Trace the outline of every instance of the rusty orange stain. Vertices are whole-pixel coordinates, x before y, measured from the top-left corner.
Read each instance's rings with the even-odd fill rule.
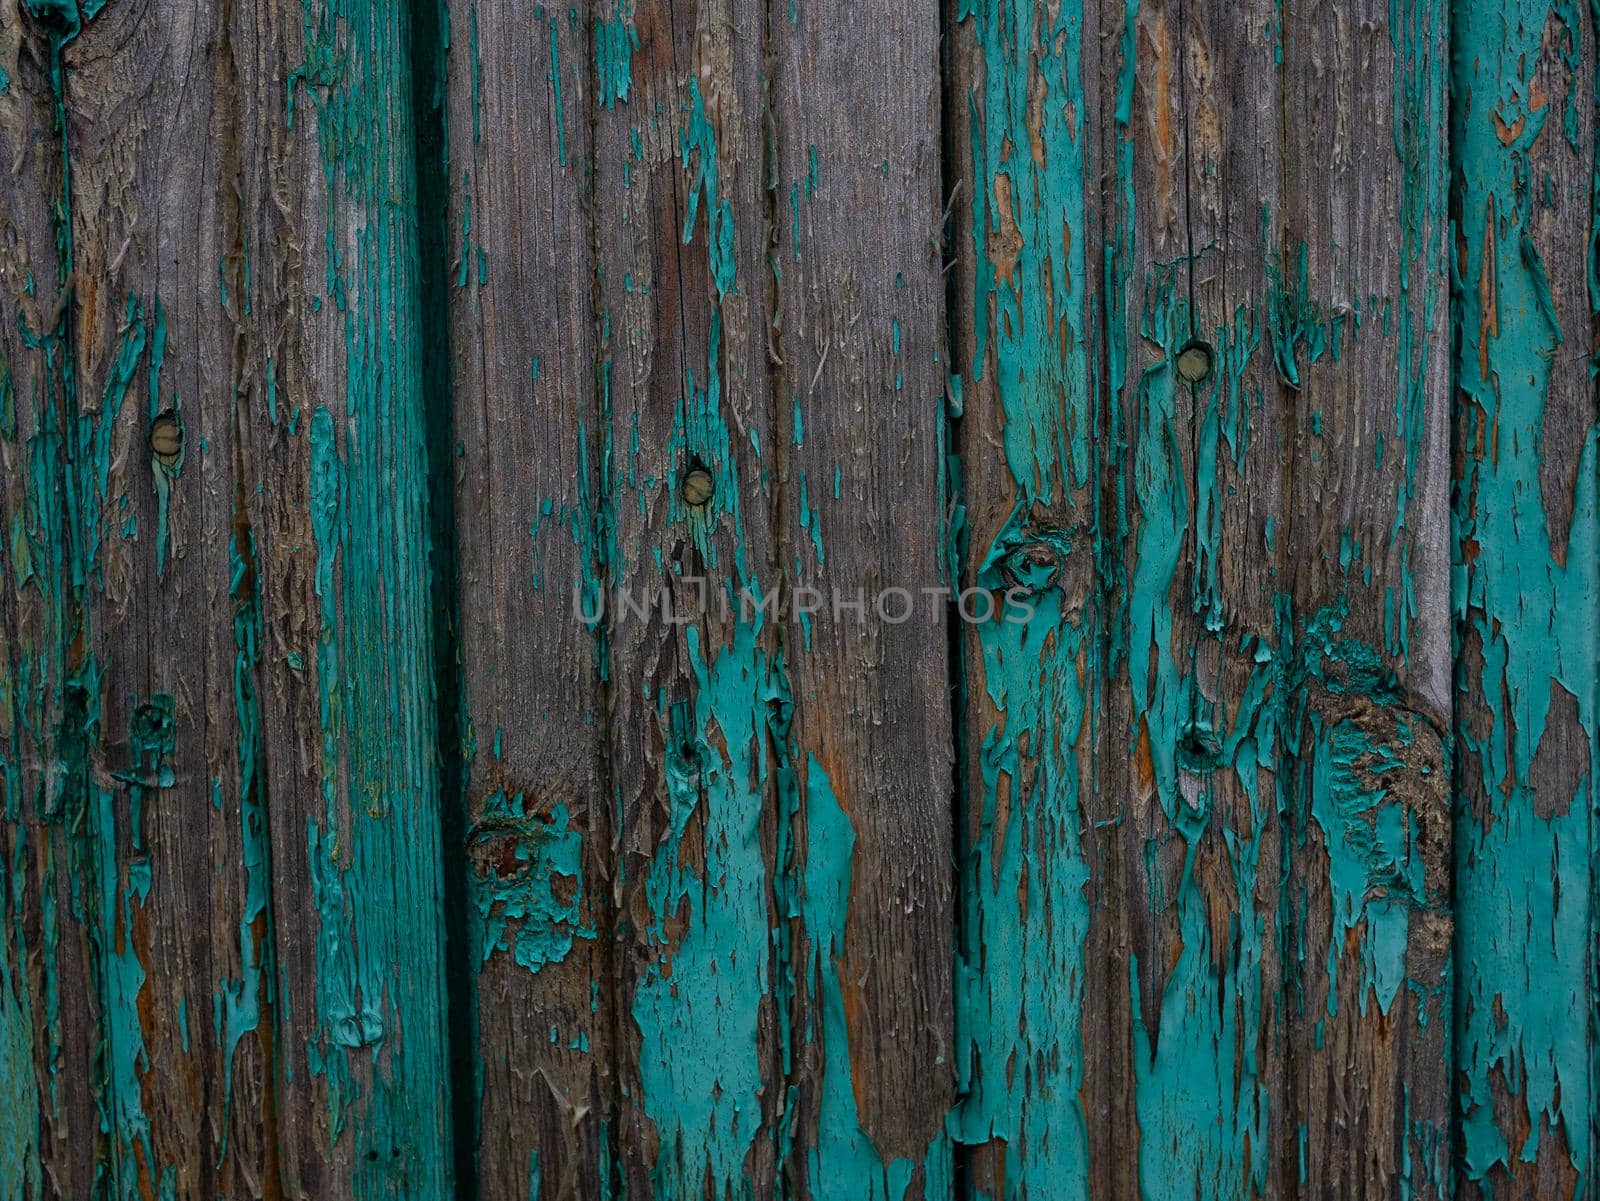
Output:
[[[1497,137],[1503,145],[1510,146],[1522,132],[1526,123],[1526,114],[1519,115],[1513,125],[1508,125],[1498,111],[1493,114],[1493,118]]]
[[[1016,287],[1015,270],[1024,242],[1014,216],[1010,177],[1001,172],[995,175],[992,182],[992,191],[1000,226],[998,233],[991,241],[990,257],[996,269],[996,278]]]
[[[1139,719],[1138,736],[1136,742],[1134,759],[1135,777],[1142,791],[1147,792],[1154,787],[1154,774],[1149,731],[1145,717],[1141,715]]]
[[[1045,150],[1042,132],[1044,99],[1047,91],[1047,85],[1042,72],[1035,72],[1030,90],[1027,118],[1027,128],[1030,144],[1031,156],[1036,165],[1042,168],[1045,162]]]
[[[1166,19],[1163,13],[1154,23],[1154,35],[1148,40],[1155,59],[1154,105],[1155,168],[1158,211],[1168,220],[1173,210],[1173,189],[1172,166],[1176,153],[1172,96],[1172,76]]]
[[[845,957],[842,956],[838,978],[844,1012],[847,1046],[855,1046],[858,1041],[855,1034],[860,1017],[861,997],[856,972],[844,968]],[[859,1114],[868,1114],[869,1083],[867,1076],[866,1056],[861,1056],[851,1053],[848,1058],[852,1092]]]
[[[1063,292],[1070,294],[1072,287],[1072,280],[1070,272],[1072,237],[1072,232],[1068,219],[1064,215],[1062,223],[1063,265]]]

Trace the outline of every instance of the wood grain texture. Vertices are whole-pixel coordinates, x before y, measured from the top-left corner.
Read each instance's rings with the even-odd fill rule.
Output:
[[[82,511],[95,562],[87,577],[86,634],[98,662],[99,722],[85,800],[99,936],[104,1085],[116,1195],[197,1197],[268,1189],[276,1173],[272,1059],[274,972],[265,794],[256,676],[260,632],[253,549],[239,506],[234,343],[239,311],[226,294],[239,280],[237,211],[226,183],[232,159],[212,150],[231,141],[230,61],[218,10],[179,3],[114,7],[86,23],[62,55],[74,291],[70,301],[79,428],[96,428],[85,458],[101,473]]]
[[[614,605],[610,630],[612,766],[617,808],[619,1157],[627,1194],[672,1198],[771,1196],[779,1173],[778,1119],[784,1105],[776,865],[780,832],[779,776],[787,697],[774,619],[751,605],[777,586],[772,470],[763,459],[774,446],[768,352],[768,282],[762,65],[765,12],[749,3],[618,5],[601,16],[632,47],[625,91],[616,75],[596,90],[596,214],[601,383],[610,420],[607,489],[615,525],[608,571],[630,608]],[[683,482],[695,470],[711,487],[691,504]]]
[[[478,1189],[483,1196],[591,1197],[603,1189],[601,1139],[611,1111],[610,802],[604,788],[602,517],[596,505],[610,441],[597,393],[590,216],[594,17],[586,6],[532,14],[521,4],[450,4],[446,118],[450,304],[457,592],[466,822],[464,853],[475,1031],[468,1060],[477,1083],[468,1100]]]
[[[4,499],[3,675],[0,679],[0,734],[3,738],[4,823],[0,830],[7,913],[0,992],[6,1097],[0,1180],[9,1194],[33,1198],[87,1196],[105,1179],[110,1151],[101,1131],[100,1012],[93,920],[75,885],[87,869],[84,787],[90,771],[85,706],[93,692],[77,684],[85,658],[85,587],[76,571],[85,527],[67,518],[66,495],[84,482],[67,455],[66,431],[76,432],[67,255],[65,117],[59,90],[61,36],[11,2],[2,10],[0,62],[11,84],[0,95],[0,131],[5,169],[0,175],[6,321],[0,324],[0,489]]]
[[[1417,1197],[1450,1196],[1452,1109],[1447,1053],[1452,1023],[1448,699],[1448,353],[1445,162],[1447,10],[1441,3],[1357,6],[1340,20],[1314,6],[1286,5],[1283,32],[1286,129],[1306,131],[1304,139],[1285,136],[1284,213],[1274,352],[1286,399],[1292,482],[1284,529],[1287,583],[1296,614],[1298,696],[1288,718],[1295,759],[1289,804],[1294,858],[1290,904],[1300,934],[1289,1050],[1308,1195],[1361,1198],[1393,1191],[1403,1178]]]
[[[958,450],[960,585],[987,595],[995,609],[958,612],[962,702],[957,1074],[962,1093],[951,1127],[962,1146],[966,1195],[1004,1197],[1083,1195],[1090,1186],[1091,1144],[1127,1127],[1109,1114],[1128,1065],[1127,1044],[1107,1030],[1125,1013],[1126,967],[1116,964],[1112,912],[1090,933],[1093,893],[1114,878],[1104,870],[1091,878],[1101,800],[1105,604],[1101,587],[1100,308],[1093,298],[1102,271],[1096,179],[1104,161],[1094,94],[1099,45],[1094,14],[1003,4],[958,5],[947,11],[946,143],[951,169],[952,378],[949,401]]]
[[[7,262],[25,400],[7,406],[7,454],[27,463],[8,492],[8,820],[10,890],[20,921],[9,1048],[33,1051],[37,1125],[7,1158],[15,1196],[363,1195],[396,1186],[437,1192],[448,1180],[438,881],[440,872],[427,597],[407,28],[399,8],[149,4],[35,5],[12,11],[7,131],[13,150]]]
[[[1121,139],[1110,211],[1116,214],[1116,256],[1110,273],[1108,506],[1115,552],[1108,567],[1116,600],[1109,629],[1108,776],[1123,886],[1105,905],[1127,925],[1133,1137],[1113,1144],[1114,1161],[1101,1169],[1136,1179],[1143,1195],[1268,1196],[1292,1189],[1293,1151],[1284,1104],[1279,770],[1287,678],[1270,516],[1280,508],[1284,491],[1276,390],[1268,352],[1265,260],[1279,187],[1278,103],[1268,9],[1159,3],[1121,12],[1122,49],[1104,72],[1103,94]]]
[[[52,240],[13,240],[7,268],[27,293],[43,280],[56,298],[50,315],[16,309],[16,329],[43,365],[25,372],[20,415],[12,382],[5,429],[26,447],[9,542],[16,608],[12,747],[22,752],[6,809],[20,835],[11,864],[60,850],[37,883],[57,895],[38,915],[35,986],[13,999],[48,1047],[30,1094],[64,1099],[41,1106],[38,1136],[18,1138],[7,1195],[211,1196],[221,1189],[254,1189],[272,1161],[270,1038],[271,953],[267,930],[265,838],[254,780],[258,749],[253,693],[254,610],[236,536],[232,407],[201,398],[227,394],[231,377],[222,272],[197,273],[177,255],[191,251],[221,265],[225,232],[217,164],[203,153],[220,122],[210,98],[219,60],[172,50],[215,43],[207,12],[146,5],[82,29],[59,14],[9,15],[19,58],[44,74],[35,84],[51,102],[39,126],[19,125],[60,170],[47,189],[34,171],[11,172],[16,217],[54,207]],[[25,803],[28,728],[50,737],[55,781]],[[47,659],[29,627],[30,590],[43,597],[54,648]],[[60,912],[75,914],[92,947],[80,960],[76,933],[62,944]],[[27,873],[11,880],[18,913],[30,910]],[[159,455],[151,434],[159,419],[166,428]],[[51,820],[29,830],[28,810]]]
[[[953,1163],[944,1127],[955,1076],[951,967],[951,710],[946,645],[951,586],[944,550],[948,530],[943,399],[948,374],[942,263],[937,4],[812,3],[772,12],[769,53],[773,175],[777,461],[782,494],[781,557],[793,603],[782,632],[792,700],[793,851],[800,919],[791,951],[794,1196],[892,1199],[948,1196]],[[819,90],[818,80],[856,79],[850,95]]]
[[[251,328],[239,389],[241,456],[247,518],[257,550],[262,601],[262,692],[281,993],[279,1075],[283,1190],[290,1195],[330,1196],[449,1192],[451,1175],[445,1035],[441,863],[427,541],[428,535],[408,15],[398,3],[362,1],[332,10],[268,3],[233,9],[232,48],[249,106],[238,124],[238,175]]]
[[[594,0],[557,6],[489,0],[0,0],[0,1046],[0,1197],[939,1198],[1584,1197],[1594,1190],[1596,697],[1600,690],[1594,14],[1548,3],[923,0]]]

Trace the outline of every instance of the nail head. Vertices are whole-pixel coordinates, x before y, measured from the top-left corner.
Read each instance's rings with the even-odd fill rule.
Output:
[[[151,424],[149,432],[149,445],[154,458],[165,467],[173,467],[181,457],[183,449],[183,428],[175,413],[167,411],[158,415]]]
[[[714,481],[709,471],[703,468],[694,468],[685,475],[681,488],[681,495],[686,504],[696,507],[702,506],[709,502],[714,490]]]
[[[1197,340],[1189,343],[1180,350],[1177,360],[1178,375],[1188,384],[1198,384],[1208,377],[1212,368],[1212,350],[1206,343]]]

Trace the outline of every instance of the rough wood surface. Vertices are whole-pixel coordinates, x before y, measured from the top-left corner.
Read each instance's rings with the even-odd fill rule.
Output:
[[[228,186],[233,158],[212,148],[235,143],[232,59],[209,49],[227,45],[226,9],[154,4],[111,8],[87,23],[64,48],[62,78],[69,187],[73,403],[100,443],[77,450],[103,474],[81,509],[82,534],[97,551],[86,585],[85,629],[98,661],[100,699],[86,815],[93,860],[81,885],[97,895],[105,1112],[109,1117],[115,1195],[201,1196],[268,1189],[277,1174],[272,1042],[274,997],[265,767],[257,696],[260,624],[253,540],[240,509],[235,342],[240,310],[227,294],[242,279],[237,204]]]
[[[1266,1196],[1289,1190],[1293,1159],[1283,1063],[1283,958],[1280,784],[1286,648],[1270,518],[1282,508],[1284,489],[1279,400],[1268,351],[1268,259],[1280,185],[1276,140],[1280,101],[1267,8],[1155,3],[1117,14],[1122,48],[1103,71],[1102,103],[1119,141],[1110,210],[1117,222],[1109,286],[1108,573],[1114,599],[1109,631],[1107,783],[1115,806],[1105,814],[1122,880],[1103,908],[1126,924],[1129,995],[1124,1036],[1131,1045],[1131,1136],[1116,1141],[1107,1171],[1135,1179],[1143,1195]]]
[[[332,11],[269,3],[234,8],[230,50],[240,72],[236,93],[249,99],[238,121],[238,182],[249,323],[238,390],[245,518],[255,542],[262,609],[261,687],[280,983],[279,1117],[283,1191],[292,1195],[372,1195],[395,1190],[439,1195],[450,1187],[440,841],[428,557],[410,50],[406,10],[388,0],[362,1]]]
[[[91,768],[85,728],[90,690],[75,685],[87,655],[84,611],[93,604],[78,573],[85,525],[65,514],[66,487],[82,488],[84,472],[72,470],[66,434],[79,438],[72,389],[72,316],[67,296],[64,134],[66,123],[60,91],[60,39],[36,23],[13,0],[3,9],[0,61],[10,84],[0,95],[4,172],[0,177],[6,318],[0,326],[0,459],[4,505],[4,677],[0,679],[0,734],[4,740],[4,826],[1,841],[7,913],[0,1006],[6,1100],[0,1182],[13,1195],[56,1198],[89,1195],[115,1168],[109,1144],[101,1135],[100,1020],[93,919],[74,882],[86,876],[85,787]]]
[[[924,0],[599,0],[553,5],[486,0],[0,0],[0,1129],[0,1197],[932,1198],[1569,1197],[1594,1191],[1594,882],[1600,579],[1596,502],[1594,15],[1546,3]]]
[[[6,804],[17,862],[38,864],[12,882],[19,913],[56,894],[20,927],[31,987],[11,994],[37,1051],[40,1127],[14,1154],[16,1196],[361,1195],[396,1186],[437,1194],[448,1178],[438,843],[422,453],[408,46],[399,8],[362,4],[317,18],[288,5],[88,4],[8,9],[8,239],[20,400],[7,403],[7,456],[26,456],[9,492],[8,742],[22,751]]]
[[[475,1087],[455,1108],[473,1123],[476,1185],[482,1196],[591,1197],[602,1186],[600,1142],[609,1111],[611,1016],[609,1007],[610,827],[604,761],[602,567],[597,500],[610,442],[597,395],[590,244],[591,17],[586,6],[531,15],[524,4],[451,4],[446,115],[450,313],[456,596],[465,825],[462,854],[475,1044],[466,1062]]]
[[[962,1146],[968,1196],[1021,1197],[1084,1194],[1099,1138],[1122,1127],[1105,1092],[1126,1076],[1126,1043],[1096,1036],[1125,1012],[1126,970],[1117,971],[1110,939],[1090,945],[1091,892],[1108,884],[1089,877],[1100,801],[1104,608],[1100,579],[1099,307],[1092,299],[1101,270],[1096,180],[1103,151],[1090,116],[1098,37],[1080,13],[985,3],[952,11],[946,82],[950,206],[952,373],[946,404],[957,432],[951,471],[961,501],[954,535],[962,589],[988,593],[997,611],[957,613],[961,663],[959,923],[956,1070],[961,1096],[951,1127]],[[1107,937],[1117,914],[1106,910],[1098,933]]]
[[[951,709],[947,655],[948,588],[944,387],[948,375],[942,262],[937,3],[840,2],[800,4],[770,17],[774,313],[781,558],[793,603],[782,632],[793,711],[789,755],[793,776],[792,891],[799,915],[792,952],[793,1195],[820,1198],[931,1198],[949,1195],[953,1161],[944,1126],[956,1078],[952,998]],[[816,80],[856,78],[850,103],[820,101]]]
[[[1401,5],[1361,4],[1336,17],[1314,5],[1287,4],[1283,30],[1286,127],[1306,135],[1285,141],[1278,317],[1273,326],[1273,353],[1287,394],[1285,442],[1293,448],[1282,567],[1296,617],[1295,696],[1286,729],[1295,757],[1287,792],[1293,860],[1289,904],[1298,939],[1288,1047],[1305,1194],[1327,1198],[1383,1195],[1405,1181],[1415,1197],[1448,1197],[1453,1109],[1446,1054],[1451,1024],[1449,664],[1448,278],[1445,270],[1447,6],[1426,0]]]
[[[602,388],[608,389],[611,451],[607,487],[615,522],[608,571],[632,609],[614,605],[610,630],[612,766],[620,826],[616,867],[619,1160],[628,1195],[680,1198],[770,1196],[780,1170],[779,1117],[785,1105],[777,862],[786,820],[778,798],[788,700],[775,618],[752,608],[780,579],[773,530],[773,429],[768,350],[769,273],[763,98],[764,10],[748,3],[619,6],[603,15],[611,49],[596,94],[596,234]]]

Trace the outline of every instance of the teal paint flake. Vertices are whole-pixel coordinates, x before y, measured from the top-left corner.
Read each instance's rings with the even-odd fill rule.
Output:
[[[40,1151],[40,1118],[44,1112],[34,1060],[34,1023],[33,1002],[24,964],[8,956],[8,939],[0,939],[0,1196],[32,1199],[43,1195],[43,1170]],[[7,917],[21,912],[21,876],[8,865],[0,874],[0,901]],[[8,780],[5,793],[8,798],[16,797]],[[23,945],[19,931],[14,945],[19,951]],[[18,840],[17,853],[21,856],[23,839]]]
[[[472,864],[475,905],[474,940],[480,962],[485,963],[497,952],[510,954],[514,961],[531,972],[563,960],[578,939],[594,939],[595,929],[584,921],[585,901],[582,890],[583,840],[565,805],[555,805],[547,819],[527,812],[523,795],[508,796],[503,788],[485,801],[474,825],[468,849]]]
[[[744,1161],[760,1126],[762,1076],[760,1018],[773,984],[769,964],[767,911],[773,886],[757,835],[774,763],[768,747],[763,697],[773,690],[772,666],[757,646],[754,627],[746,622],[735,629],[732,642],[708,661],[695,626],[684,631],[694,684],[692,700],[675,704],[664,717],[669,737],[665,783],[669,826],[642,878],[650,922],[642,931],[648,956],[630,1011],[640,1039],[640,1104],[656,1130],[660,1147],[650,1171],[655,1197],[699,1198],[709,1183],[715,1196],[754,1197],[755,1185],[744,1176]],[[699,867],[682,851],[696,817],[705,861]]]
[[[848,1025],[841,972],[856,839],[853,823],[840,804],[825,770],[814,754],[808,756],[804,785],[806,826],[809,851],[804,869],[798,912],[807,935],[806,990],[813,1002],[807,1009],[809,1027],[803,1035],[818,1048],[821,1067],[817,1115],[818,1137],[805,1153],[810,1195],[818,1201],[903,1201],[919,1163],[909,1158],[882,1159],[873,1141],[861,1127],[851,1071]],[[925,1197],[951,1196],[948,1185],[952,1152],[948,1138],[936,1134],[922,1163]]]
[[[633,20],[632,7],[620,6],[610,21],[596,15],[594,21],[594,38],[596,75],[600,103],[607,109],[613,109],[618,102],[627,103],[631,89],[632,56],[639,47],[638,32]]]
[[[1085,891],[1090,876],[1079,834],[1082,818],[1079,769],[1074,750],[1093,701],[1084,691],[1079,666],[1094,637],[1092,618],[1068,618],[1051,569],[1034,567],[1019,507],[979,568],[978,586],[1004,590],[1008,573],[1025,580],[1034,614],[1027,622],[1008,621],[1002,613],[976,627],[984,659],[983,684],[998,719],[975,749],[982,789],[968,801],[977,807],[976,830],[962,853],[963,940],[957,963],[957,1086],[962,1099],[950,1117],[949,1131],[959,1144],[1002,1143],[1008,1197],[1043,1187],[1087,1195],[1089,1170],[1087,1127],[1079,1091],[1084,1086],[1081,1020],[1089,912]],[[1087,550],[1064,540],[1053,547],[1061,556]],[[1000,801],[1010,792],[1010,819],[1001,821]],[[1026,1076],[1013,1072],[1017,1063],[1030,1065]]]
[[[1406,979],[1405,961],[1411,908],[1425,902],[1423,867],[1414,820],[1405,806],[1389,800],[1386,783],[1390,776],[1402,777],[1409,768],[1399,753],[1414,741],[1411,718],[1401,718],[1393,727],[1394,738],[1375,739],[1357,720],[1345,718],[1329,726],[1312,714],[1310,808],[1327,848],[1332,924],[1327,955],[1329,1016],[1336,1014],[1338,967],[1351,931],[1362,932],[1359,943],[1363,969],[1362,1010],[1365,1014],[1369,997],[1375,998],[1382,1013],[1387,1014]]]
[[[1089,1173],[1081,1020],[1088,925],[1079,766],[1073,749],[1098,700],[1082,684],[1098,676],[1098,613],[1066,613],[1054,575],[1067,555],[1096,555],[1093,440],[1097,403],[1089,356],[1088,145],[1082,9],[963,0],[958,18],[970,22],[985,65],[982,85],[969,92],[974,349],[969,374],[974,383],[989,381],[1004,412],[1003,448],[1016,499],[1010,518],[989,546],[978,548],[977,586],[1001,593],[1020,582],[1034,608],[1027,621],[1007,620],[1004,610],[974,627],[982,654],[981,686],[995,715],[994,724],[965,752],[976,759],[959,862],[961,922],[955,989],[957,1104],[946,1125],[956,1144],[993,1146],[1007,1197],[1087,1194]],[[945,531],[947,581],[959,581],[967,534],[960,498],[961,462],[951,453],[941,458],[946,493],[954,498]],[[945,401],[950,421],[963,412],[962,377],[951,373]],[[1059,524],[1041,528],[1029,519],[1049,506]]]
[[[262,713],[256,690],[261,624],[253,535],[236,531],[231,545],[232,573],[229,594],[234,606],[235,659],[233,668],[239,832],[244,874],[243,900],[237,929],[240,969],[239,978],[222,980],[217,989],[218,1032],[222,1048],[224,1112],[221,1160],[231,1133],[232,1079],[237,1044],[248,1034],[257,1031],[274,998],[276,968],[271,913],[270,837],[259,770],[262,754]],[[214,800],[220,808],[221,782],[216,780],[213,789]]]
[[[680,134],[681,164],[686,171],[694,165],[682,235],[684,245],[691,243],[701,204],[706,208],[709,260],[719,304],[733,288],[737,271],[734,255],[734,226],[732,201],[722,194],[715,131],[706,114],[705,103],[696,78],[690,81],[690,101],[688,121]]]

